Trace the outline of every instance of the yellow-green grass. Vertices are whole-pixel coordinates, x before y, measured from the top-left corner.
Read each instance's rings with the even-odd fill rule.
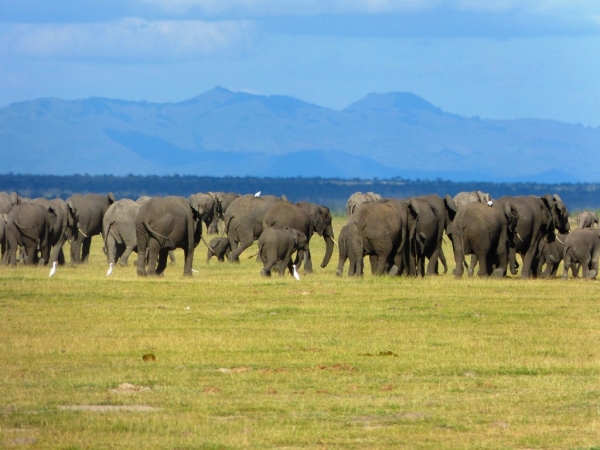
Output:
[[[204,261],[206,250],[202,243],[197,249],[194,267],[198,271],[191,280],[183,277],[183,253],[178,251],[178,266],[169,266],[161,279],[138,279],[131,256],[129,268],[118,267],[110,278],[99,238],[95,238],[89,265],[60,268],[54,278],[48,278],[49,268],[0,267],[0,447],[25,446],[36,448],[472,448],[530,448],[585,449],[600,448],[600,283],[580,280],[457,279],[450,274],[421,279],[374,277],[367,273],[362,279],[336,278],[337,251],[327,269],[319,268],[325,246],[317,236],[312,243],[316,272],[297,281],[290,276],[260,278],[260,265],[245,257],[255,253],[256,245],[244,253],[240,265]],[[123,382],[147,389],[129,393],[114,392]],[[451,248],[445,248],[451,272],[454,267]],[[339,230],[345,220],[336,217],[334,229]],[[143,361],[143,355],[152,353],[156,360]],[[155,410],[134,410],[144,406]]]

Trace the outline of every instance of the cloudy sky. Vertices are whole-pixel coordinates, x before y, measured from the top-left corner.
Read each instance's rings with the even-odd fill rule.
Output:
[[[234,91],[291,96],[338,110],[370,93],[400,91],[415,93],[447,111],[467,116],[504,119],[530,117],[551,119],[600,127],[600,1],[596,0],[56,0],[3,0],[0,4],[0,106],[41,97],[73,99],[95,96],[163,102],[186,100],[219,85]]]

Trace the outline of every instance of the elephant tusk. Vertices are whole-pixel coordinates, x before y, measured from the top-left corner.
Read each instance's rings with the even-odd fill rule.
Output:
[[[339,247],[339,245],[337,241],[333,238],[331,238],[334,244]]]
[[[81,229],[82,228],[77,227],[78,230],[85,238],[89,238],[88,237]]]
[[[565,244],[560,240],[561,239],[557,236],[555,237],[557,241],[561,244]]]
[[[516,235],[522,242],[523,240],[517,231]]]

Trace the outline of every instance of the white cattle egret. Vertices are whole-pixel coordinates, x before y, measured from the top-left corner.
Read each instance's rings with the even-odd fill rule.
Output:
[[[260,197],[261,193],[261,191],[259,191],[255,193],[254,196],[256,197]]]
[[[108,271],[106,275],[106,276],[110,276],[112,274],[114,265],[115,264],[111,263],[110,262]]]
[[[57,265],[58,265],[57,261],[54,261],[52,265],[51,272],[50,270],[49,277],[51,277],[56,273]]]
[[[300,279],[300,277],[296,268],[296,265],[293,265],[293,275],[295,279],[299,281]]]
[[[493,203],[491,200],[487,202],[487,204],[488,206],[492,206],[493,204]]]
[[[194,273],[198,273],[198,271],[194,269],[192,269],[193,274]]]

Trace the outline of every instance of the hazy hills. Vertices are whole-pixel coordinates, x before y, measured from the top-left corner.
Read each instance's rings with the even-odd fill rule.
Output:
[[[217,88],[183,102],[162,104],[94,98],[72,101],[48,98],[13,104],[0,110],[0,151],[2,155],[2,172],[38,174],[173,174],[302,177],[385,178],[390,177],[494,181],[534,181],[548,183],[571,181],[598,181],[597,170],[600,166],[600,129],[545,120],[526,119],[498,121],[463,117],[445,112],[419,97],[408,93],[371,94],[338,112],[285,96],[260,96]]]

